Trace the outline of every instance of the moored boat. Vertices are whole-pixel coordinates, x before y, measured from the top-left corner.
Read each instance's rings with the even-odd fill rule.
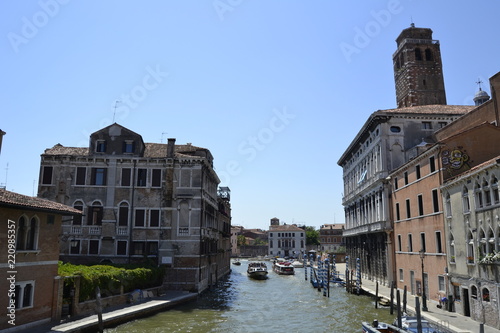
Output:
[[[249,262],[248,266],[247,271],[248,276],[255,279],[266,279],[268,274],[267,266],[265,263],[261,262]]]
[[[406,331],[402,329],[400,329],[395,326],[386,323],[380,322],[379,324],[378,320],[374,320],[371,324],[366,322],[362,322],[362,332],[365,333],[405,333]]]
[[[284,275],[292,275],[296,272],[294,272],[294,267],[290,262],[286,261],[275,261],[273,265],[273,269],[277,274]]]
[[[234,265],[239,265],[237,266],[241,265],[241,263],[239,259],[237,259],[234,261],[233,262]]]

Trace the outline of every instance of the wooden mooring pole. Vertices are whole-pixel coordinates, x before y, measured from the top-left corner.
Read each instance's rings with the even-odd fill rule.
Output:
[[[375,309],[379,308],[378,307],[378,303],[379,297],[378,298],[379,284],[377,280],[376,285],[375,300]]]

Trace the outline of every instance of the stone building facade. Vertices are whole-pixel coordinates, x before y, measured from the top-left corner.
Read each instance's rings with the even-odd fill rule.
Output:
[[[454,310],[461,314],[493,327],[500,328],[499,304],[500,294],[499,280],[500,272],[500,246],[500,201],[498,183],[500,176],[500,155],[491,159],[446,182],[442,188],[446,207],[447,247],[448,253],[449,289],[454,301]]]
[[[284,225],[278,225],[274,224],[270,226],[268,233],[268,255],[271,257],[293,257],[298,258],[301,254],[305,253],[306,247],[306,241],[305,230],[294,225],[282,224]]]
[[[344,224],[325,224],[320,227],[319,232],[320,250],[323,252],[329,252],[327,253],[337,252],[345,245],[342,234],[344,229]]]
[[[140,135],[116,123],[91,134],[89,147],[65,147],[58,144],[42,153],[38,196],[71,206],[83,212],[84,217],[63,222],[63,235],[60,249],[61,260],[79,264],[145,262],[166,267],[165,288],[195,291],[202,291],[229,272],[230,246],[230,208],[228,191],[218,191],[219,179],[213,168],[213,158],[209,150],[191,145],[175,145],[175,139],[169,139],[167,144],[145,143]]]
[[[434,133],[473,109],[473,106],[459,106],[445,105],[444,82],[442,78],[439,42],[432,39],[432,30],[412,26],[401,33],[397,40],[398,48],[393,56],[394,70],[398,108],[373,112],[339,160],[338,165],[342,167],[344,184],[343,204],[345,213],[345,228],[344,233],[347,255],[352,258],[360,258],[362,275],[367,278],[386,284],[391,283],[395,277],[393,233],[393,224],[389,199],[392,189],[388,179],[389,173],[416,156],[417,151],[416,147],[427,142],[432,142]],[[420,57],[417,56],[416,48],[420,48]],[[425,58],[426,53],[431,53],[430,59]]]
[[[61,318],[63,280],[58,277],[59,243],[62,221],[73,216],[81,216],[81,212],[65,205],[0,189],[0,267],[4,273],[0,281],[2,317],[0,321],[0,330],[13,330],[24,329]]]

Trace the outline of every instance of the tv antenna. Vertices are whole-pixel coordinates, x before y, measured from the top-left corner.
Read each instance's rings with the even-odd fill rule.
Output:
[[[113,123],[115,123],[116,108],[117,108],[118,103],[120,103],[120,101],[118,100],[116,100],[114,106],[113,119]]]
[[[168,134],[168,132],[162,132],[161,136],[160,143],[163,143],[163,139],[165,134]]]

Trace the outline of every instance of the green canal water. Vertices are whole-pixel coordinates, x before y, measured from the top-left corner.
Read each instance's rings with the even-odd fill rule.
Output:
[[[107,333],[122,332],[183,332],[201,333],[212,332],[317,332],[350,333],[361,332],[361,321],[371,321],[376,318],[380,321],[392,322],[395,317],[389,313],[389,308],[375,309],[373,298],[348,294],[343,287],[330,287],[330,297],[323,297],[323,291],[319,292],[311,286],[309,279],[305,281],[304,268],[297,268],[294,276],[282,276],[272,272],[270,261],[268,265],[270,277],[266,280],[253,280],[246,276],[247,262],[243,260],[241,266],[232,265],[232,273],[215,288],[202,294],[198,300],[177,307],[150,317],[130,322],[115,328],[106,330]]]

